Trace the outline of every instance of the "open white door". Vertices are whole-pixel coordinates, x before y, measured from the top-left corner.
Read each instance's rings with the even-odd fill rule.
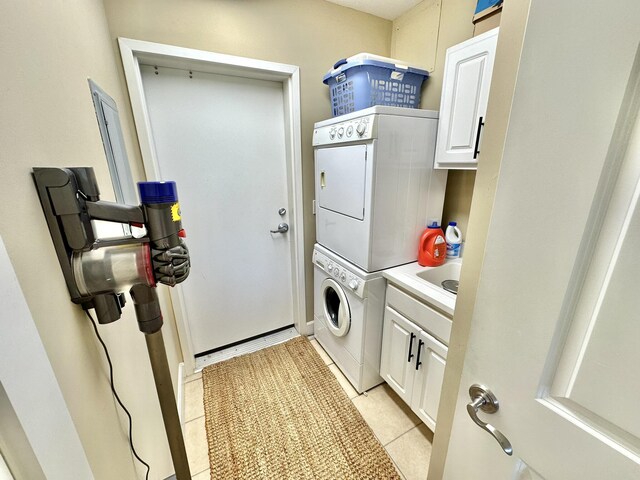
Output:
[[[613,3],[566,0],[555,2],[535,1],[531,4],[486,247],[444,475],[448,479],[640,479],[640,209],[637,204],[640,193],[640,1],[624,0]],[[483,384],[491,389],[501,404],[495,415],[479,411],[478,416],[498,429],[513,445],[513,456],[506,455],[492,436],[474,424],[467,412],[470,385]]]

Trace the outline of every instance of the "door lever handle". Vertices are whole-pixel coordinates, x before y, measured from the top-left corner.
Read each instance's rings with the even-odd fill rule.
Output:
[[[277,227],[277,229],[275,230],[270,230],[270,232],[274,234],[277,233],[284,233],[288,231],[289,229],[289,227],[287,223],[280,223]]]
[[[475,384],[469,388],[469,393],[471,401],[467,406],[467,411],[474,423],[494,437],[500,445],[503,450],[507,455],[511,456],[513,452],[512,446],[508,439],[498,430],[491,425],[480,420],[477,415],[478,409],[486,413],[492,414],[499,410],[499,403],[496,397],[486,386]]]

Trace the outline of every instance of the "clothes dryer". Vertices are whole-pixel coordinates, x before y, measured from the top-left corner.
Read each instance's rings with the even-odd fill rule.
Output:
[[[315,337],[358,392],[363,392],[383,382],[379,374],[385,289],[385,280],[380,273],[368,273],[344,260],[327,249],[316,244],[313,251],[314,274],[314,329]]]
[[[314,124],[313,140],[315,159],[315,202],[317,242],[367,272],[372,272],[416,261],[419,238],[429,219],[441,220],[447,174],[447,170],[433,170],[438,113],[434,111],[382,106],[376,106]]]

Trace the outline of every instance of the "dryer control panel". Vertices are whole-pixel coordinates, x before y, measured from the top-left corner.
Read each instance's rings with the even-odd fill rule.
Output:
[[[343,285],[348,290],[360,297],[364,297],[364,287],[365,282],[348,269],[336,262],[330,259],[320,252],[314,250],[313,255],[313,263],[319,268],[324,271],[337,282]]]
[[[367,140],[372,139],[376,137],[376,115],[368,115],[357,118],[346,120],[314,129],[313,138],[313,146],[339,144]]]

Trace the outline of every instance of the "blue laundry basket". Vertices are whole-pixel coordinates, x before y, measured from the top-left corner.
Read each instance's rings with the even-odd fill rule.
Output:
[[[333,117],[363,109],[376,105],[383,105],[410,108],[419,108],[422,83],[429,75],[428,71],[391,62],[394,60],[367,54],[359,54],[349,58],[341,60],[335,64],[333,69],[324,76],[323,83],[329,85]]]

